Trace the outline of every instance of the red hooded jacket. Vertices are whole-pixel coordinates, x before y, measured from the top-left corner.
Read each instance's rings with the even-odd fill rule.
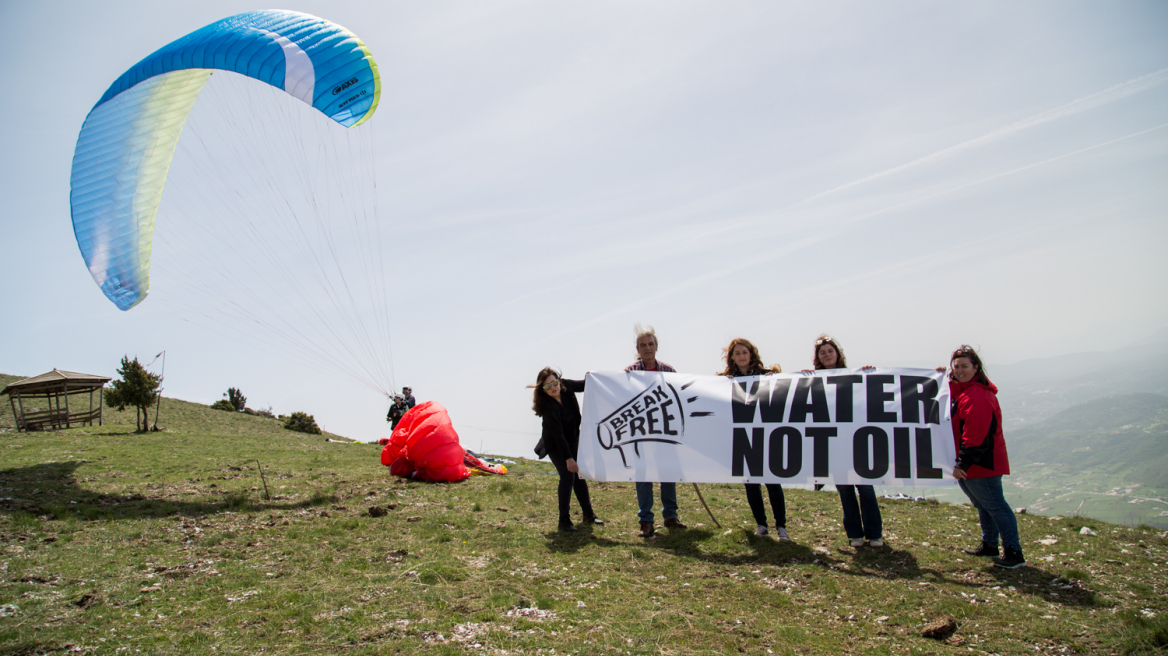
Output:
[[[966,383],[950,382],[952,409],[952,423],[957,455],[955,467],[966,471],[968,478],[984,478],[1010,474],[1007,452],[1002,429],[1002,413],[996,396],[998,388],[986,379],[984,383],[974,380]]]

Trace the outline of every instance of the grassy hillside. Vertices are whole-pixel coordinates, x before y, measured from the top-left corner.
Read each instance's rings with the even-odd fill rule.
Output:
[[[850,548],[841,529],[837,495],[790,489],[787,496],[791,544],[755,537],[741,486],[705,485],[702,491],[724,527],[715,528],[689,487],[679,487],[683,516],[692,528],[645,540],[636,537],[634,491],[629,484],[594,484],[593,500],[608,525],[567,537],[555,531],[555,478],[546,463],[521,462],[508,477],[476,477],[457,485],[436,485],[393,479],[378,462],[378,447],[292,433],[262,420],[169,401],[162,410],[167,432],[137,435],[125,423],[50,433],[4,433],[0,445],[0,654],[82,653],[483,654],[968,653],[1161,653],[1168,645],[1168,536],[1156,530],[1033,516],[1019,517],[1030,567],[1008,573],[957,551],[975,542],[976,518],[969,507],[883,500],[887,548]],[[920,637],[925,624],[945,614],[956,618],[958,629],[945,643]],[[266,499],[256,459],[261,463],[272,498]],[[367,510],[375,506],[388,512],[375,519]],[[1098,535],[1079,534],[1085,524]]]
[[[163,397],[160,406],[160,416],[157,421],[159,427],[169,432],[221,435],[283,436],[289,434],[278,420],[251,415],[213,410],[205,405]],[[120,412],[107,406],[104,410],[103,423],[107,426],[128,427],[133,428],[136,422],[135,411],[131,408]],[[8,398],[5,394],[0,399],[0,432],[16,429]],[[35,401],[25,401],[26,411],[47,408],[44,399]],[[0,388],[24,377],[0,374]],[[155,408],[150,408],[149,421],[152,426],[155,422]],[[325,432],[321,437],[339,437]]]

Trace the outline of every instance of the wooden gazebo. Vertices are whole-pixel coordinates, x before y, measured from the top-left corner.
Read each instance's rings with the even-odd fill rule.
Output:
[[[93,424],[94,420],[101,426],[103,416],[104,386],[112,378],[53,369],[48,373],[10,383],[0,393],[8,394],[18,431],[35,431]],[[43,410],[30,408],[26,413],[25,401],[44,399],[47,403],[47,409]],[[75,399],[71,407],[70,398],[88,394],[87,409],[83,399]],[[98,393],[96,409],[94,405],[94,391]]]

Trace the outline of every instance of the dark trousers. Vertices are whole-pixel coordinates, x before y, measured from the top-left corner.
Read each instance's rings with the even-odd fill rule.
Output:
[[[595,514],[591,505],[587,482],[579,477],[576,473],[571,472],[567,469],[566,460],[558,455],[549,453],[548,457],[555,467],[559,475],[558,493],[559,521],[561,525],[572,524],[569,511],[570,500],[573,488],[585,518],[593,517]]]
[[[847,536],[851,539],[861,539],[874,540],[882,538],[882,518],[874,488],[870,485],[841,485],[836,486],[840,497],[843,511],[843,524]]]
[[[745,483],[747,499],[756,522],[760,526],[767,526],[767,519],[760,484]],[[785,499],[781,484],[765,484],[773,511],[775,515],[776,527],[786,528],[786,516]]]

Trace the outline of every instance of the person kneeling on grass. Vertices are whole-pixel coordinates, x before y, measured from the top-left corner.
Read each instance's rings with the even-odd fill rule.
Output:
[[[1007,453],[1002,428],[1002,413],[996,396],[998,389],[986,376],[980,358],[973,348],[962,344],[951,356],[949,371],[953,432],[958,452],[953,473],[963,491],[977,510],[982,531],[982,542],[977,548],[963,550],[970,555],[997,558],[999,536],[1004,548],[1004,556],[993,563],[997,567],[1012,569],[1027,565],[1021,549],[1016,517],[1003,494],[1002,477],[1010,473]]]

